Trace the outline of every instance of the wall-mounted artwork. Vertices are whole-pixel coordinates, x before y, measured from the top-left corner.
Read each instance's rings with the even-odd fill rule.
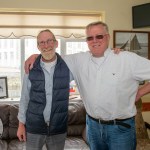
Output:
[[[116,47],[123,49],[127,51],[130,51],[135,53],[143,57],[150,59],[150,32],[134,31],[128,31],[114,30],[113,35],[113,46]]]
[[[0,77],[0,98],[8,98],[8,90],[7,81],[7,77]]]

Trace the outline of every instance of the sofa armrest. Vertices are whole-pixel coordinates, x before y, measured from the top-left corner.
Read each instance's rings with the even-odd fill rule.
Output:
[[[69,103],[68,118],[68,125],[78,125],[85,124],[86,120],[86,114],[83,102],[81,101],[83,100],[70,100]]]
[[[9,138],[9,105],[5,104],[1,104],[0,107],[0,118],[2,122],[3,130],[1,134],[1,139],[8,140]]]
[[[17,134],[18,122],[17,116],[18,112],[18,104],[16,105],[1,104],[0,107],[0,118],[2,122],[3,128],[3,130],[1,134],[1,139],[7,140],[17,138],[17,136],[16,132]]]
[[[19,123],[17,116],[18,114],[18,108],[19,108],[18,104],[13,104],[15,105],[10,105],[9,112],[10,110],[9,123],[9,138],[12,139],[18,138],[17,135],[18,122]]]

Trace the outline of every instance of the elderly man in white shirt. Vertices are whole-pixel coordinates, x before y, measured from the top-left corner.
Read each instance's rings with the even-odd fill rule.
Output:
[[[90,148],[92,150],[135,150],[136,148],[135,118],[136,112],[135,102],[144,95],[150,92],[150,83],[148,83],[139,89],[139,81],[150,80],[150,61],[147,59],[139,56],[134,53],[128,52],[121,52],[117,55],[114,54],[109,47],[109,43],[110,37],[107,24],[100,22],[94,22],[86,26],[86,40],[90,51],[71,55],[67,55],[64,59],[69,68],[73,75],[76,82],[86,110],[88,118],[88,136]],[[26,63],[26,69],[28,66],[35,58],[33,55]]]

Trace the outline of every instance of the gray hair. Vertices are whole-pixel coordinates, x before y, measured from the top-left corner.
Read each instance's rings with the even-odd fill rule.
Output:
[[[56,40],[55,36],[51,30],[47,29],[43,30],[42,30],[38,33],[37,38],[38,39],[41,33],[46,32],[47,32],[51,33],[54,39],[55,40]]]
[[[105,27],[107,33],[109,33],[108,25],[105,23],[101,21],[96,21],[98,22],[93,22],[87,25],[86,27],[86,31],[90,28],[94,26],[101,25],[104,27]]]

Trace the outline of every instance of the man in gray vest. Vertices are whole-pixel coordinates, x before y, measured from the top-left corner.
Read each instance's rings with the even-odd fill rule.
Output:
[[[46,144],[47,149],[58,150],[63,150],[65,142],[67,128],[68,110],[69,88],[70,77],[69,70],[66,64],[63,60],[55,51],[58,45],[58,43],[53,33],[49,30],[43,30],[38,34],[37,39],[37,44],[38,48],[41,53],[37,58],[32,68],[29,73],[24,75],[24,79],[22,88],[22,92],[20,102],[18,117],[19,121],[19,125],[17,135],[20,141],[26,141],[26,150],[41,150],[44,144]]]

